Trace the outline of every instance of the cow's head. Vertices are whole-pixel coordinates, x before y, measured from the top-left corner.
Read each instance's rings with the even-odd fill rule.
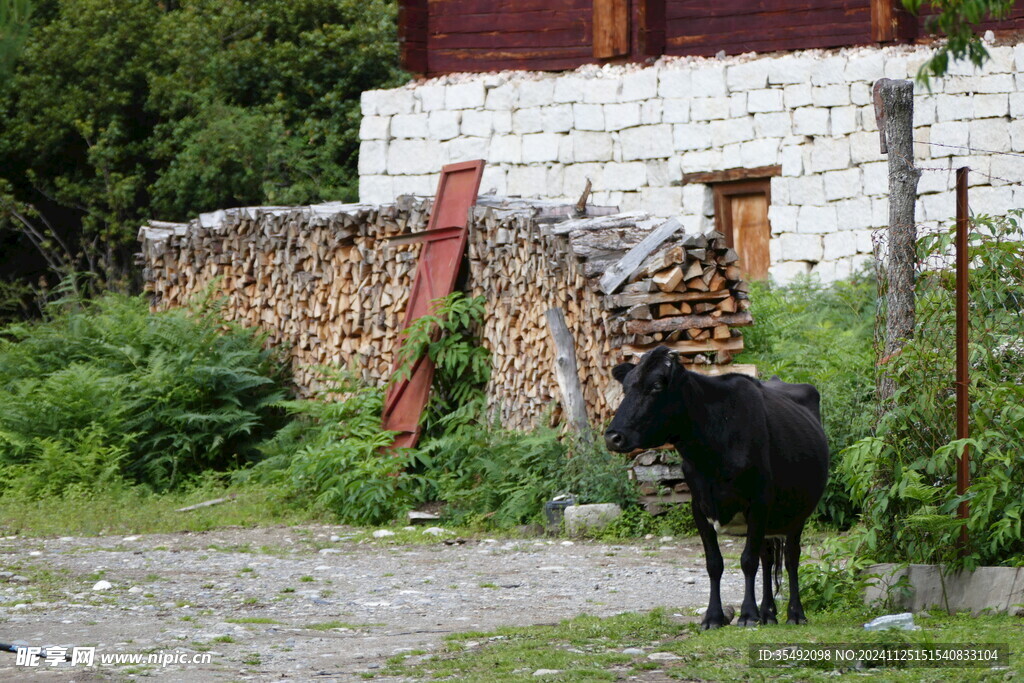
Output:
[[[638,448],[651,448],[663,445],[673,439],[672,428],[682,407],[682,399],[678,388],[673,386],[681,379],[685,370],[677,362],[677,354],[662,346],[647,353],[638,364],[624,363],[617,365],[612,371],[613,377],[623,385],[624,397],[605,435],[608,449],[618,452],[628,452]]]

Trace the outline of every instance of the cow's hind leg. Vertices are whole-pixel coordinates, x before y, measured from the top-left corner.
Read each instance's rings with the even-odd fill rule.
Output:
[[[741,556],[741,567],[744,574],[745,583],[744,598],[737,626],[755,626],[760,623],[760,616],[755,596],[755,585],[756,575],[762,551],[765,546],[763,519],[764,515],[763,510],[757,510],[751,509],[748,519],[747,537],[745,546]]]
[[[708,607],[701,624],[703,630],[719,628],[728,624],[730,620],[726,618],[722,608],[720,593],[721,578],[724,570],[724,562],[718,545],[717,534],[694,499],[692,503],[694,519],[703,544],[705,554],[707,571],[710,581],[710,591]]]
[[[777,624],[777,610],[774,595],[774,578],[773,571],[776,561],[776,551],[778,544],[783,543],[781,539],[774,538],[765,540],[761,553],[761,567],[763,578],[763,596],[760,611],[760,621],[765,624]],[[778,558],[780,562],[782,558]]]
[[[800,599],[798,580],[798,565],[801,552],[801,543],[802,525],[797,531],[788,535],[786,539],[785,550],[785,563],[789,581],[790,598],[789,602],[787,624],[806,624],[807,620]]]

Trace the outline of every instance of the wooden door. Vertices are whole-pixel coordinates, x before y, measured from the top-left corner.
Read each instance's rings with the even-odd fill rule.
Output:
[[[726,236],[727,243],[736,250],[740,258],[739,265],[745,278],[749,280],[765,279],[769,275],[771,230],[768,218],[768,208],[770,204],[770,187],[768,179],[714,184],[716,222],[718,230]]]

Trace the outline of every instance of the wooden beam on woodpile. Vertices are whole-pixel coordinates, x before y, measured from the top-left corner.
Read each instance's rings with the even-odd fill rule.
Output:
[[[673,218],[665,222],[634,247],[618,262],[610,268],[600,280],[600,289],[607,294],[611,294],[636,270],[651,253],[667,239],[682,227],[677,219]]]
[[[716,319],[710,315],[691,315],[670,317],[653,320],[630,320],[625,323],[624,329],[627,334],[651,334],[657,332],[665,332],[679,329],[710,328],[727,325],[735,327],[753,325],[753,319],[749,312],[723,314]]]

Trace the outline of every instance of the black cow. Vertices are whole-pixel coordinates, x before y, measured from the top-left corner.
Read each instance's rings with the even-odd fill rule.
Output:
[[[687,371],[678,362],[676,354],[661,346],[645,355],[638,364],[624,363],[613,368],[613,376],[622,383],[625,395],[605,435],[609,449],[622,453],[672,443],[681,454],[685,476],[691,490],[694,518],[703,542],[711,585],[709,605],[702,624],[705,629],[727,625],[720,598],[720,581],[724,567],[716,536],[722,526],[744,520],[747,536],[741,560],[746,586],[738,624],[777,623],[773,592],[770,586],[773,563],[778,567],[783,542],[790,589],[788,623],[807,623],[799,597],[797,568],[803,527],[821,497],[827,480],[829,453],[820,418],[818,390],[807,384],[788,384],[775,377],[765,383],[737,373],[713,377]],[[754,593],[759,558],[764,570],[764,598],[759,612]]]

